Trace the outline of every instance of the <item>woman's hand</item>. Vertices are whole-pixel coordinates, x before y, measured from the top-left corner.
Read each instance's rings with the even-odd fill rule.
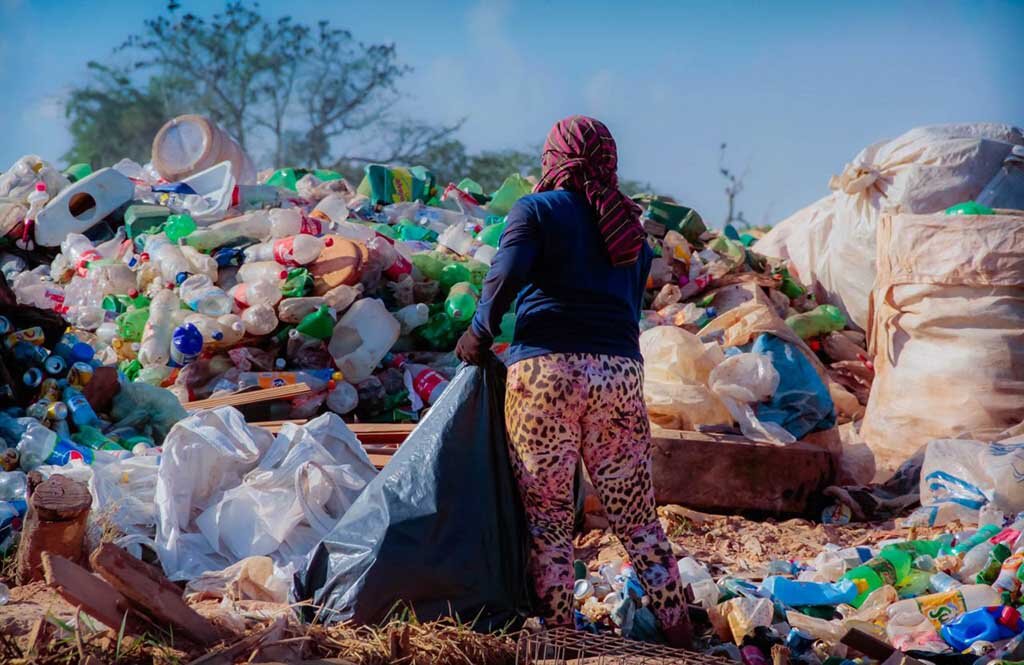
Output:
[[[455,354],[460,360],[473,365],[481,365],[483,362],[490,347],[490,343],[484,341],[473,332],[472,328],[468,328],[463,334],[458,341],[455,350]]]

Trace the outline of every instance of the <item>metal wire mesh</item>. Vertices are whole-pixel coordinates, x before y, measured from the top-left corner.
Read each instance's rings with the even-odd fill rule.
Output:
[[[522,633],[517,642],[516,665],[663,665],[676,664],[699,665],[734,665],[730,660],[690,651],[678,650],[659,645],[628,640],[608,634],[595,634],[559,628],[534,634]]]

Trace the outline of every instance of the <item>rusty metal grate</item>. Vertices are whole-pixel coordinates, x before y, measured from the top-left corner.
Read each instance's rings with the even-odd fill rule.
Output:
[[[677,664],[694,665],[735,665],[732,661],[691,651],[677,650],[660,645],[628,640],[608,634],[594,634],[562,628],[531,634],[523,632],[517,641],[516,665],[673,665]]]

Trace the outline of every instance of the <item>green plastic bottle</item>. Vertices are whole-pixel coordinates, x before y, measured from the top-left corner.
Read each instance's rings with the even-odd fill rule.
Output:
[[[904,550],[894,546],[887,546],[882,548],[878,555],[859,566],[847,572],[842,579],[853,581],[858,588],[859,594],[851,604],[856,608],[860,606],[871,592],[885,585],[898,586],[908,577],[911,569],[912,556]]]
[[[807,293],[806,289],[795,280],[791,276],[787,268],[783,267],[773,271],[773,276],[779,280],[779,290],[785,295],[791,299],[796,299],[801,297]]]
[[[331,338],[335,324],[335,319],[329,314],[330,308],[326,305],[322,305],[316,310],[306,315],[299,323],[296,328],[299,332],[314,338],[324,340]]]
[[[994,583],[1000,572],[1003,563],[1011,554],[1011,550],[1004,544],[1000,543],[995,545],[989,555],[989,559],[986,565],[977,574],[975,579],[976,583],[990,585]]]
[[[1001,531],[1000,527],[993,524],[988,524],[978,529],[972,536],[958,543],[952,548],[954,553],[958,555],[965,554],[976,546],[990,539]]]
[[[169,240],[174,243],[188,236],[197,229],[197,225],[193,218],[186,214],[171,214],[167,219],[163,229]]]
[[[499,244],[501,236],[506,226],[506,222],[503,218],[500,222],[486,226],[478,233],[477,238],[481,243],[497,248]]]
[[[65,169],[64,174],[73,183],[83,179],[93,173],[93,170],[90,164],[84,163],[76,163],[69,166]]]
[[[149,317],[149,307],[143,307],[124,312],[115,319],[115,323],[119,337],[125,340],[133,342],[137,342],[141,341],[142,334]]]
[[[469,282],[471,277],[470,269],[464,264],[457,262],[453,262],[444,267],[441,272],[439,281],[442,292],[446,293],[456,284],[460,282]]]
[[[801,339],[807,339],[825,334],[842,330],[846,325],[846,318],[838,307],[826,304],[819,306],[808,312],[791,316],[786,319],[786,323]]]
[[[459,323],[465,323],[470,321],[475,313],[478,299],[476,291],[470,282],[460,282],[452,286],[445,301],[445,311],[452,320]]]
[[[79,427],[77,432],[71,436],[72,441],[79,444],[95,450],[120,451],[124,450],[121,446],[107,437],[97,428],[87,425],[83,425]]]
[[[435,281],[440,281],[442,272],[451,261],[447,259],[437,252],[430,251],[418,253],[413,255],[411,261],[416,268],[428,279]]]
[[[448,350],[452,349],[465,326],[457,325],[443,310],[433,313],[427,323],[413,330],[413,336],[420,340],[433,350]]]

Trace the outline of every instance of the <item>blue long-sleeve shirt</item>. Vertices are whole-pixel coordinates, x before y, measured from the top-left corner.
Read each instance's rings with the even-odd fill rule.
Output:
[[[622,356],[640,360],[638,323],[644,290],[653,254],[645,242],[640,260],[631,266],[612,267],[593,214],[582,195],[560,190],[529,195],[519,200],[508,215],[499,248],[484,282],[480,301],[471,325],[477,335],[489,341],[499,334],[502,317],[516,299],[516,324],[508,359],[509,364],[528,358],[553,353],[589,353]]]

